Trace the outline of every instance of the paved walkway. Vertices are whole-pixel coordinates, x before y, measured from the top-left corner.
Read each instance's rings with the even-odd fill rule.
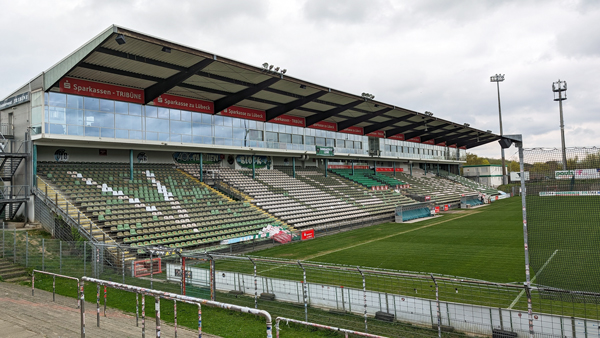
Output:
[[[31,297],[31,288],[8,283],[0,283],[0,337],[22,338],[31,337],[80,337],[80,311],[76,307],[76,299],[57,295],[56,302],[52,302],[52,293],[35,289],[35,297]],[[135,316],[130,315],[111,308],[107,308],[107,317],[100,317],[100,328],[96,327],[96,303],[85,302],[86,314],[86,337],[141,337],[141,317],[140,321],[140,327],[135,327]],[[154,318],[146,318],[146,337],[156,337],[156,331]],[[161,337],[174,337],[174,326],[162,324],[161,329]],[[198,332],[178,327],[177,332],[179,337],[198,337]],[[218,337],[211,335],[203,334],[203,337]]]

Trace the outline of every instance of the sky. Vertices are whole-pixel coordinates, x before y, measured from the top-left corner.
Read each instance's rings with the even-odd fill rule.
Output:
[[[436,117],[499,133],[498,101],[496,84],[490,82],[490,75],[505,74],[505,81],[500,83],[501,106],[504,134],[523,134],[525,147],[560,147],[559,108],[552,91],[552,83],[561,80],[567,81],[567,100],[563,102],[566,146],[600,146],[597,141],[600,130],[600,1],[592,0],[461,0],[451,1],[429,0],[402,1],[382,0],[299,0],[138,1],[117,0],[87,1],[76,0],[32,1],[4,2],[0,17],[0,27],[4,33],[0,37],[0,97],[4,97],[69,54],[108,27],[114,24],[260,67],[264,62],[285,68],[290,76],[358,95],[365,92],[375,95],[375,100],[421,112],[431,111]],[[500,148],[497,142],[468,150],[480,156],[500,158]],[[506,158],[513,158],[516,151],[514,147],[507,151]]]

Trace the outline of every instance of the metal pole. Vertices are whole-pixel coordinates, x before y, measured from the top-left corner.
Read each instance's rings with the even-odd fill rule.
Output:
[[[145,294],[142,293],[142,338],[145,338]]]
[[[16,259],[17,255],[16,248],[16,227],[13,232],[13,263],[16,264]]]
[[[216,274],[215,261],[213,257],[211,257],[210,265],[211,271],[211,296],[211,300],[214,301],[215,301],[216,293]]]
[[[525,186],[524,165],[524,156],[523,147],[522,143],[518,143],[517,146],[519,150],[520,169],[522,197],[522,209],[523,227],[524,243],[525,265],[526,279],[525,286],[527,295],[528,309],[529,328],[530,338],[534,338],[533,320],[532,307],[532,303],[531,296],[529,290],[531,285],[530,276],[529,254],[528,247],[528,231],[527,224],[526,201],[526,190]]]
[[[161,330],[160,311],[160,297],[156,296],[155,299],[155,306],[156,326],[156,338],[160,338],[161,336]]]
[[[124,255],[123,250],[121,250],[122,260],[122,282],[124,285],[125,281],[125,259]]]
[[[81,334],[81,338],[85,338],[85,302],[84,287],[84,283],[85,282],[81,281],[80,286],[80,305],[81,303],[80,310],[80,314]]]
[[[178,334],[177,336],[177,300],[174,300],[174,337],[177,338]]]
[[[252,179],[255,179],[255,157],[256,156],[252,155]]]
[[[28,236],[28,232],[25,232],[26,236],[26,251],[25,264],[27,268],[28,266],[28,243],[29,245]]]
[[[59,241],[59,273],[62,274],[62,241]]]
[[[45,240],[46,239],[42,238],[42,271],[45,271]]]
[[[198,304],[198,330],[199,338],[201,338],[202,334],[202,323],[201,308],[201,304]]]
[[[499,82],[501,81],[496,81],[497,85],[498,102],[499,114],[499,118],[500,134],[502,137],[503,133],[503,130],[501,112],[501,103],[500,99]],[[502,180],[503,184],[507,184],[506,179],[505,155],[505,152],[504,148],[501,148],[502,169],[503,176]]]
[[[412,178],[413,174],[413,165],[412,161],[408,164],[410,164],[410,175]]]
[[[185,257],[182,256],[181,258],[182,264],[182,295],[186,295],[186,278],[185,261]],[[211,298],[212,300],[212,297]]]
[[[100,284],[97,284],[97,305],[97,327],[100,327]]]
[[[150,288],[153,289],[153,253],[151,250],[150,255]]]
[[[254,275],[253,273],[254,279],[255,293],[254,297],[255,309],[257,309],[257,271],[256,264],[252,258],[250,257],[248,257],[253,264],[254,268]]]
[[[395,162],[391,162],[393,163],[393,176],[396,177],[396,164]]]
[[[86,251],[87,245],[88,243],[86,242],[82,242],[84,243],[83,248],[84,249],[83,252],[84,268],[83,274],[85,277],[86,273],[86,268],[87,258]]]
[[[362,277],[363,282],[363,286],[364,304],[364,315],[365,329],[365,333],[369,332],[368,331],[367,316],[367,301],[366,286],[366,282],[364,274],[360,269],[358,266],[357,269],[360,273]]]
[[[308,315],[307,302],[307,286],[306,273],[305,269],[301,263],[302,262],[298,261],[298,265],[302,268],[303,272],[303,280],[302,285],[303,297],[305,312],[305,321],[309,322],[307,317]]]
[[[325,177],[328,177],[328,159],[325,159]]]
[[[558,84],[558,93],[559,99],[558,97],[559,104],[560,120],[561,138],[562,156],[563,166],[563,170],[567,170],[566,148],[565,142],[564,125],[563,113],[562,102],[565,98],[562,97],[562,93],[563,89],[562,90],[561,85],[562,81],[559,80],[557,84]],[[566,90],[566,82],[563,83],[565,83],[565,89],[563,90]]]
[[[292,158],[293,174],[293,178],[296,178],[295,160],[295,157]]]
[[[139,295],[140,294],[136,293],[136,323],[136,327],[139,327]]]
[[[130,149],[130,157],[129,161],[130,167],[130,180],[133,180],[134,176],[133,161],[133,151],[134,150]]]
[[[354,175],[355,171],[354,165],[354,161],[353,159],[351,164],[352,166],[352,175]]]
[[[431,277],[435,285],[436,299],[437,319],[438,337],[442,338],[441,337],[441,314],[440,310],[439,293],[439,288],[437,282],[434,277],[432,273],[431,276]]]
[[[57,276],[53,275],[53,302],[55,302],[55,292],[56,294],[55,290],[56,282],[55,284],[56,277]]]
[[[105,318],[106,316],[107,299],[107,289],[106,285],[102,286],[104,287],[104,305],[103,314]]]

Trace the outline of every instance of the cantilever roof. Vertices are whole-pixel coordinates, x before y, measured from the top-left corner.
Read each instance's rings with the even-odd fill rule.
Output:
[[[386,103],[366,99],[360,96],[347,93],[254,66],[137,32],[123,27],[111,26],[45,72],[44,77],[44,90],[57,91],[60,78],[70,77],[135,88],[143,90],[146,104],[163,94],[169,94],[214,102],[214,111],[219,112],[233,105],[266,111],[267,122],[283,114],[304,117],[307,127],[321,121],[336,122],[339,131],[354,126],[363,128],[365,134],[377,131],[385,131],[386,138],[403,133],[405,139],[420,137],[421,142],[431,141],[470,148],[498,140],[500,136],[465,125],[445,120]],[[122,34],[127,42],[119,45],[115,38]],[[163,47],[170,48],[170,52],[164,52]]]

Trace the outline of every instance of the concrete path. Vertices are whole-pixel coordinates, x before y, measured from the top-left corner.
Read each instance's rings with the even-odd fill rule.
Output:
[[[57,295],[56,302],[52,302],[52,293],[40,290],[35,290],[35,297],[31,297],[31,288],[8,283],[0,283],[0,337],[22,338],[31,337],[80,337],[80,311],[76,307],[76,299]],[[100,317],[100,329],[96,325],[96,304],[86,302],[86,337],[141,337],[141,318],[139,322],[140,327],[135,327],[135,316],[107,307],[107,317]],[[155,318],[146,318],[146,337],[156,337]],[[178,337],[198,337],[198,331],[178,327],[177,331]],[[161,324],[161,337],[174,337],[174,326]],[[218,337],[202,333],[204,337]]]

